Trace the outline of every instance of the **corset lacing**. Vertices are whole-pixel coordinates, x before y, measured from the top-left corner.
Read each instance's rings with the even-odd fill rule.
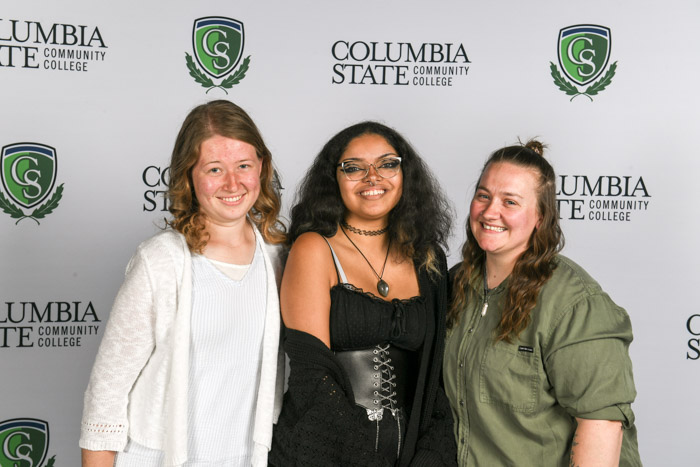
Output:
[[[373,401],[375,405],[381,404],[381,408],[366,409],[369,420],[376,422],[376,429],[375,452],[379,447],[379,436],[380,432],[379,423],[383,418],[384,408],[390,411],[397,424],[398,439],[397,448],[397,457],[400,455],[402,439],[401,438],[401,422],[402,414],[400,410],[397,406],[395,383],[396,376],[390,355],[390,344],[383,345],[377,345],[373,351],[373,368],[375,371],[372,376],[375,381],[373,384],[376,389],[372,392],[375,398]]]
[[[381,408],[375,409],[367,409],[369,420],[381,420],[383,416],[383,409],[388,409],[395,415],[397,401],[396,400],[395,382],[396,376],[393,372],[395,367],[390,364],[392,360],[389,356],[389,344],[383,346],[378,344],[372,353],[376,356],[373,359],[375,373],[372,374],[375,380],[373,384],[376,389],[373,393],[375,397],[374,404],[381,404]]]

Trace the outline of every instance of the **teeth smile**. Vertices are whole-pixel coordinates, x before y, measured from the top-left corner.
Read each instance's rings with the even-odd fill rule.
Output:
[[[239,200],[244,196],[242,195],[237,195],[239,196],[231,197],[222,197],[221,199],[225,202],[235,202]]]
[[[370,190],[361,192],[361,195],[364,196],[372,196],[377,195],[384,194],[385,190],[381,189],[372,189],[374,190]]]
[[[486,224],[481,223],[483,227],[486,231],[487,230],[498,232],[502,232],[506,230],[506,228],[502,227],[491,226]]]

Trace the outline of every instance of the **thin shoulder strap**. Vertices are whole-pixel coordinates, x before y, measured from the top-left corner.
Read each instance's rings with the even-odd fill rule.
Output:
[[[322,236],[322,237],[326,242],[332,254],[337,275],[339,283],[347,283],[347,279],[341,264],[340,263],[334,250],[328,241],[327,238]]]

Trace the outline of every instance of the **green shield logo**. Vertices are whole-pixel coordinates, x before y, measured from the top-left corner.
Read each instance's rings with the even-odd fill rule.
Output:
[[[35,143],[16,143],[2,148],[2,153],[0,157],[0,175],[5,191],[16,203],[25,208],[30,208],[42,202],[52,190],[56,179],[56,151],[53,147]]]
[[[582,86],[594,81],[603,71],[607,65],[609,59],[611,44],[610,28],[597,25],[575,25],[560,30],[558,45],[558,55],[561,68],[569,79],[575,83]]]
[[[49,442],[49,431],[47,422],[35,419],[13,419],[0,422],[0,466],[25,467],[40,467],[47,454]]]
[[[203,17],[194,21],[193,32],[193,52],[199,64],[205,72],[215,78],[219,78],[231,72],[238,64],[242,55],[244,44],[244,32],[243,23],[231,18],[219,17]]]

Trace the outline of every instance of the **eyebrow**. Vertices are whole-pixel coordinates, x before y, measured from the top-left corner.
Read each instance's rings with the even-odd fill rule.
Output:
[[[242,159],[234,162],[236,163],[236,164],[244,162],[249,162],[257,160],[260,160],[256,158],[245,158],[247,159]],[[219,163],[220,164],[224,163],[220,160],[214,160],[212,161],[206,162],[202,165],[207,165]]]
[[[390,156],[399,157],[397,153],[389,152],[376,157],[375,160],[380,160],[383,158],[388,157]],[[340,162],[353,161],[357,161],[359,160],[364,161],[365,159],[358,157],[351,157],[353,158],[349,158],[338,161]]]
[[[524,197],[523,196],[517,193],[509,192],[502,192],[501,194],[506,196],[509,197],[516,197],[521,199]],[[477,187],[477,191],[480,190],[485,191],[489,193],[492,193],[488,189],[480,185]]]

